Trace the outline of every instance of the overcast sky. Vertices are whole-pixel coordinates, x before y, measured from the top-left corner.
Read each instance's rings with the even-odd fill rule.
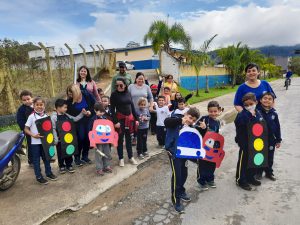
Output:
[[[70,44],[75,51],[79,49],[78,42],[88,47],[91,44],[101,44],[106,48],[112,48],[125,47],[130,40],[143,44],[143,37],[153,20],[168,20],[169,24],[180,22],[191,36],[195,48],[199,47],[203,42],[215,34],[219,34],[213,43],[213,49],[240,41],[252,47],[257,47],[265,45],[292,45],[300,43],[300,0],[257,0],[253,1],[247,0],[152,0],[148,1],[144,0],[17,0],[0,0],[0,39],[5,37],[23,42],[31,41],[35,43],[42,40],[47,46],[53,45],[60,48],[66,42]]]

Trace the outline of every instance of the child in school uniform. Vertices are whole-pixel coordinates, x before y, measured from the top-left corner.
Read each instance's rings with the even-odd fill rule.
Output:
[[[96,173],[101,176],[105,175],[105,173],[112,173],[113,171],[111,167],[111,147],[109,143],[104,143],[102,144],[97,144],[96,146],[95,155]],[[92,130],[94,121],[98,119],[103,119],[107,120],[108,118],[105,116],[106,112],[104,107],[102,103],[95,103],[94,107],[95,115],[91,118],[90,125],[89,123],[90,130]]]
[[[27,123],[26,121],[24,130],[27,135],[31,136],[31,141],[32,159],[36,180],[41,184],[48,184],[48,181],[43,177],[41,173],[40,162],[40,157],[43,160],[45,168],[46,177],[51,180],[57,180],[57,178],[52,172],[50,164],[50,161],[46,159],[41,140],[41,138],[45,138],[39,134],[37,128],[36,124],[35,122],[39,119],[41,119],[47,117],[47,115],[45,112],[45,101],[42,97],[37,97],[33,99],[33,105],[34,111],[28,118]]]
[[[177,100],[177,107],[172,113],[172,115],[175,115],[183,117],[183,116],[189,109],[189,107],[186,107],[186,100],[184,98],[180,98],[178,99]]]
[[[138,117],[139,118],[139,122],[137,134],[137,152],[139,159],[145,159],[143,158],[149,156],[147,149],[147,137],[149,126],[150,115],[147,98],[141,97],[138,101],[138,107],[136,110],[136,114]]]
[[[236,129],[236,135],[235,140],[238,145],[240,149],[239,154],[237,165],[236,176],[236,184],[243,189],[249,191],[253,190],[250,184],[257,186],[261,185],[261,182],[254,178],[256,170],[254,169],[248,169],[248,153],[249,149],[248,148],[248,131],[247,127],[248,123],[258,121],[263,121],[263,118],[260,112],[256,108],[257,103],[255,94],[251,93],[248,93],[243,96],[242,100],[244,108],[241,112],[239,112],[234,122]]]
[[[18,108],[16,116],[17,118],[17,123],[22,131],[24,131],[25,125],[26,122],[30,114],[34,111],[32,103],[33,100],[31,92],[27,90],[23,90],[20,94],[20,100],[22,101],[22,105]],[[31,138],[30,136],[26,134],[27,148],[28,165],[32,166],[32,162],[31,143]]]
[[[158,102],[156,108],[157,121],[156,122],[156,131],[157,139],[159,147],[163,148],[165,144],[166,129],[164,124],[164,120],[170,116],[170,114],[168,106],[165,105],[165,96],[159,96],[158,98]]]
[[[275,109],[273,108],[275,96],[272,92],[265,92],[262,96],[260,100],[260,104],[258,105],[258,109],[263,117],[267,124],[268,130],[268,145],[269,143],[268,150],[269,148],[268,155],[268,167],[264,169],[259,169],[258,173],[256,177],[257,179],[261,179],[264,170],[265,174],[266,178],[271,179],[269,180],[275,181],[276,179],[273,172],[273,166],[275,149],[280,147],[282,139],[281,136],[280,122],[279,121],[278,115]]]
[[[57,125],[57,121],[66,121],[70,119],[74,121],[75,122],[79,121],[86,113],[84,109],[78,116],[74,117],[66,113],[67,111],[67,104],[66,100],[62,99],[57,99],[55,102],[55,108],[56,110],[52,113],[51,118],[53,130],[54,142],[56,146],[57,152],[59,171],[62,175],[63,174],[67,171],[70,173],[74,173],[75,171],[72,166],[73,160],[72,156],[64,158],[62,158],[62,152],[61,143],[59,139],[59,135],[57,129],[56,130]]]
[[[105,110],[105,117],[110,120],[112,121],[112,115],[110,109],[110,97],[105,95],[101,97],[101,101],[103,106]]]
[[[208,190],[208,187],[215,188],[216,188],[216,185],[214,181],[214,173],[216,168],[216,164],[215,163],[203,160],[198,160],[197,181],[202,191],[207,190]],[[217,101],[210,101],[207,106],[208,114],[207,116],[204,116],[200,118],[200,122],[204,122],[206,124],[206,128],[203,134],[203,137],[207,131],[209,131],[219,133],[220,127],[221,126],[220,121],[216,118],[220,115],[221,111],[221,107]]]

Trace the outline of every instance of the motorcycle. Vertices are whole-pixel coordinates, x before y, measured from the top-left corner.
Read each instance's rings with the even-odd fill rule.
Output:
[[[19,174],[21,166],[21,161],[19,156],[20,154],[25,155],[25,154],[22,149],[22,144],[24,140],[25,136],[23,132],[18,132],[10,130],[8,130],[0,133],[0,191],[4,191],[12,187],[14,184]]]

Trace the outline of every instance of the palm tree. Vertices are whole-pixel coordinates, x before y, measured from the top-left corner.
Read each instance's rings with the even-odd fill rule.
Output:
[[[196,95],[198,98],[199,94],[199,78],[201,67],[207,65],[211,64],[211,59],[208,53],[210,46],[213,40],[217,35],[216,33],[215,35],[210,38],[211,39],[206,40],[200,48],[199,50],[193,50],[187,49],[186,54],[187,58],[187,62],[188,60],[194,68],[196,73]],[[206,75],[206,86],[205,93],[208,93],[209,91],[208,79],[208,75]]]
[[[171,43],[175,44],[179,44],[183,45],[184,48],[189,48],[190,46],[191,41],[191,37],[186,33],[183,27],[180,23],[177,23],[173,24],[170,28],[166,21],[158,20],[152,23],[147,33],[144,37],[144,44],[147,44],[147,41],[151,41],[152,45],[152,49],[156,55],[158,52],[160,63],[161,61],[161,51],[162,49],[168,53],[172,52],[171,51]],[[161,63],[160,65],[160,73],[161,71]]]

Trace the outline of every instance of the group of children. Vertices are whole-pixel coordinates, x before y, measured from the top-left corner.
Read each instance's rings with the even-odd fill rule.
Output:
[[[41,184],[47,184],[49,180],[57,181],[57,176],[53,174],[51,167],[50,160],[47,159],[42,145],[41,138],[45,138],[37,130],[36,121],[49,116],[45,113],[45,106],[46,104],[44,99],[40,97],[33,98],[32,92],[25,90],[20,93],[20,98],[22,103],[17,112],[17,122],[21,130],[23,130],[26,136],[28,151],[28,164],[33,167],[36,179]],[[67,102],[63,99],[57,99],[55,102],[55,111],[51,114],[51,118],[53,130],[54,143],[56,146],[59,171],[62,174],[67,172],[74,173],[75,171],[72,165],[73,163],[73,156],[63,157],[61,143],[59,139],[59,135],[57,129],[57,122],[70,120],[77,122],[85,116],[90,116],[92,113],[83,109],[79,115],[75,117],[67,114]],[[95,161],[97,174],[102,175],[106,172],[111,174],[112,170],[110,165],[111,155],[110,157],[111,146],[108,144],[101,144],[97,145],[98,151],[95,151]],[[89,128],[92,129],[93,123],[96,119],[107,119],[112,120],[109,110],[109,96],[102,96],[102,103],[96,103],[94,106],[95,115],[90,118]],[[40,158],[42,159],[45,167],[46,178],[42,175],[40,167]]]
[[[175,156],[177,148],[177,141],[180,129],[185,126],[192,126],[198,130],[203,137],[207,131],[219,133],[221,124],[217,118],[223,110],[217,101],[210,101],[207,107],[208,115],[200,118],[200,114],[199,110],[193,107],[187,107],[186,102],[190,95],[183,99],[180,93],[175,93],[175,98],[171,101],[170,88],[166,87],[163,95],[159,95],[159,90],[161,83],[158,85],[150,85],[155,103],[153,108],[150,112],[146,97],[141,97],[138,102],[138,109],[136,113],[138,117],[137,142],[137,149],[138,157],[141,159],[149,155],[147,147],[147,135],[150,127],[151,133],[157,135],[158,145],[167,151],[170,161],[172,172],[171,190],[172,200],[175,210],[180,213],[184,212],[184,208],[181,202],[191,200],[185,190],[184,185],[188,175],[187,163],[187,159],[179,158]],[[248,93],[242,98],[244,109],[237,116],[235,120],[236,132],[236,142],[240,148],[236,174],[236,181],[237,185],[246,190],[252,190],[250,184],[257,186],[261,184],[262,172],[266,172],[266,177],[274,181],[276,180],[272,168],[275,148],[279,148],[281,140],[280,127],[277,113],[273,107],[275,96],[269,92],[265,92],[258,104],[254,93]],[[40,97],[32,98],[32,94],[28,91],[24,91],[19,95],[23,103],[19,109],[17,115],[17,120],[20,127],[26,134],[28,146],[28,162],[33,165],[36,178],[39,183],[46,184],[48,181],[42,176],[40,168],[40,158],[42,158],[45,168],[46,177],[51,180],[56,180],[57,178],[52,172],[49,160],[46,159],[41,142],[42,137],[38,132],[35,123],[36,120],[46,117],[45,108],[45,101]],[[250,169],[247,167],[249,147],[248,142],[247,124],[252,121],[262,121],[263,119],[266,123],[268,128],[268,167],[261,169]],[[57,150],[59,168],[61,173],[69,172],[73,174],[74,170],[72,166],[73,161],[72,157],[66,158],[61,157],[61,147],[56,128],[56,122],[60,120],[70,119],[76,122],[83,117],[92,114],[84,109],[77,117],[73,117],[67,114],[67,105],[65,100],[61,99],[57,99],[55,103],[56,110],[51,116],[53,127],[54,138]],[[202,160],[197,160],[197,181],[202,191],[217,187],[214,181],[214,174],[216,167],[215,163]],[[111,148],[110,144],[102,144],[97,146],[98,151],[95,151],[95,159],[97,174],[101,175],[112,172],[110,161],[111,159]],[[90,131],[93,123],[96,119],[105,119],[112,120],[109,108],[109,97],[105,96],[101,96],[102,103],[96,103],[94,106],[95,115],[90,119]]]

